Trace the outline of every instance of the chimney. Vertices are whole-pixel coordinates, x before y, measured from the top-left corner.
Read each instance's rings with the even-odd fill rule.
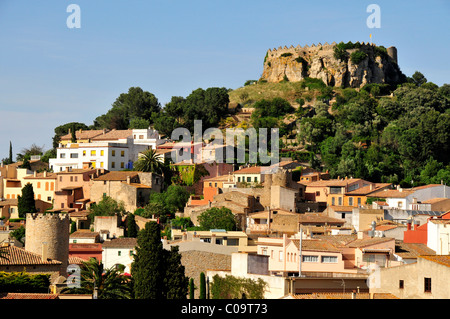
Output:
[[[411,220],[408,220],[407,225],[407,230],[410,231],[411,231]]]
[[[47,177],[47,171],[44,171],[43,174],[44,177]]]
[[[48,257],[48,247],[47,242],[42,242],[42,259],[44,262],[47,261]]]
[[[131,177],[129,176],[127,176],[127,184],[131,184]]]
[[[34,171],[34,177],[37,177],[37,171]]]
[[[370,184],[370,189],[371,191],[374,190],[374,186],[375,188],[374,184]]]

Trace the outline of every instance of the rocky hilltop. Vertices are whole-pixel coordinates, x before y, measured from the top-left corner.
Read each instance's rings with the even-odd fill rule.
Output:
[[[279,82],[285,80],[296,82],[308,77],[321,79],[326,84],[332,86],[357,88],[372,83],[379,83],[394,84],[402,82],[405,77],[398,66],[397,61],[397,51],[395,47],[386,48],[367,43],[342,43],[322,44],[300,47],[301,46],[268,50],[264,62],[264,69],[261,79],[270,82]]]

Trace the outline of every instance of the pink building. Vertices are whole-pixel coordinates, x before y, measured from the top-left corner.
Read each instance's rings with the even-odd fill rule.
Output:
[[[59,210],[77,211],[86,209],[86,205],[90,198],[90,191],[92,179],[99,176],[105,170],[93,169],[68,169],[64,171],[57,173],[56,186],[53,207],[54,209]]]

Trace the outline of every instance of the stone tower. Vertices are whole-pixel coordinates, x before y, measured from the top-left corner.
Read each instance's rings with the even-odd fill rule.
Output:
[[[397,51],[396,47],[392,46],[386,49],[387,53],[395,62],[396,63],[398,64],[397,55]]]
[[[41,255],[43,259],[54,259],[62,262],[60,271],[61,275],[65,276],[67,271],[69,252],[70,219],[68,214],[34,214],[28,213],[26,219],[25,250]]]

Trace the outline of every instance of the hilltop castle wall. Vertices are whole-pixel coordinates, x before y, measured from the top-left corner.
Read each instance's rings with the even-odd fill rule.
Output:
[[[401,81],[403,76],[397,64],[397,49],[393,46],[385,50],[385,54],[380,53],[376,46],[372,44],[361,43],[360,48],[348,49],[348,57],[343,60],[336,59],[334,55],[334,50],[336,43],[331,44],[328,43],[308,46],[286,47],[286,46],[268,50],[264,62],[264,68],[261,80],[265,80],[269,82],[279,82],[287,79],[292,82],[300,81],[307,77],[321,79],[326,85],[341,87],[361,87],[370,83],[397,83]],[[358,63],[352,63],[350,57],[351,53],[358,50],[365,52],[368,56]]]

